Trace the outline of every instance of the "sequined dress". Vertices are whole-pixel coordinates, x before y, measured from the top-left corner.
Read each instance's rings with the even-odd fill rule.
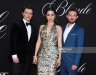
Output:
[[[56,75],[56,63],[58,56],[58,52],[57,39],[58,33],[57,35],[56,25],[52,25],[54,26],[52,27],[50,32],[49,33],[47,37],[47,26],[46,25],[42,27],[44,28],[41,29],[40,35],[41,39],[41,43],[40,48],[38,54],[38,75]]]

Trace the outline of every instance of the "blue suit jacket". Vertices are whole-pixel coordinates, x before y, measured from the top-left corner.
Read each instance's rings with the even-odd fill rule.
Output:
[[[64,40],[63,39],[64,39],[62,34],[62,46],[64,48],[68,47],[67,48],[75,47],[73,48],[75,48],[77,53],[72,53],[68,52],[70,53],[62,52],[62,53],[61,57],[62,55],[62,63],[60,63],[69,67],[71,67],[73,65],[77,65],[78,66],[80,61],[81,55],[83,53],[81,53],[83,49],[80,49],[83,47],[84,39],[84,29],[80,27],[76,24],[75,24],[69,33],[65,42],[64,44]],[[64,31],[66,27],[67,26],[63,26],[62,28],[63,34],[64,32]],[[79,54],[78,52],[79,50]],[[80,48],[79,49],[79,47],[80,47]]]

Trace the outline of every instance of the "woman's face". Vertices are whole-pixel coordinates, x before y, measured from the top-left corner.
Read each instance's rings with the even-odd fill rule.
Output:
[[[54,22],[56,16],[54,12],[55,11],[50,10],[48,12],[47,10],[46,17],[47,21],[50,22]]]

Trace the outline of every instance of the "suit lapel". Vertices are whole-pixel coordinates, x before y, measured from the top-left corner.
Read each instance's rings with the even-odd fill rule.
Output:
[[[62,29],[62,44],[64,47],[64,40],[63,36],[66,26],[63,26]]]
[[[64,33],[66,26],[63,26],[62,29],[63,33]]]
[[[69,33],[66,39],[65,44],[68,39],[70,34],[72,34],[76,29],[77,28],[77,24],[75,24]]]
[[[28,42],[28,38],[27,31],[26,27],[22,19],[21,21],[22,29],[24,33],[26,42]]]
[[[69,35],[76,30],[77,26],[76,23],[71,30],[68,35]]]

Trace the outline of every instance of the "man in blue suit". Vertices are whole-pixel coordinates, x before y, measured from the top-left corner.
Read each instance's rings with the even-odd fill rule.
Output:
[[[62,37],[62,46],[63,48],[61,56],[61,60],[60,73],[62,75],[76,75],[79,73],[77,72],[81,56],[83,50],[82,47],[83,49],[84,37],[84,30],[81,26],[80,28],[76,23],[77,18],[78,20],[78,13],[76,9],[75,8],[71,8],[67,11],[66,15],[66,19],[67,17],[68,21],[67,25],[62,27],[63,34]]]

